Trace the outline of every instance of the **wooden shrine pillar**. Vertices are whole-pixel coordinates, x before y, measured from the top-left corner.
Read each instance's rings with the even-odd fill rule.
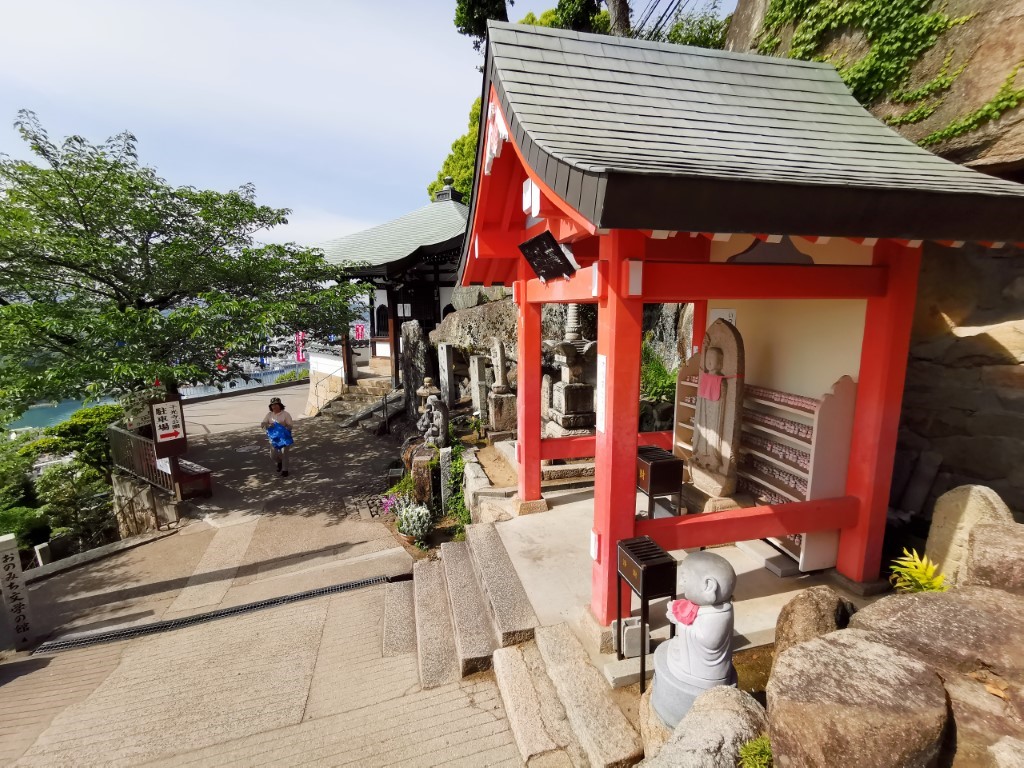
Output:
[[[879,578],[889,496],[908,357],[911,328],[914,315],[921,250],[884,240],[874,247],[874,264],[887,267],[888,273],[885,296],[867,299],[867,304],[849,464],[845,492],[859,499],[858,524],[840,531],[837,571],[857,582],[873,581]]]
[[[517,339],[517,444],[518,474],[518,497],[521,502],[535,502],[541,500],[541,411],[540,407],[542,378],[541,357],[541,324],[542,304],[527,301],[526,279],[521,279],[514,284],[514,297],[518,304]]]
[[[686,352],[688,357],[692,356],[702,346],[707,327],[708,304],[707,300],[697,300],[693,302],[692,348]],[[686,361],[682,359],[681,363]]]
[[[595,395],[598,417],[595,445],[595,481],[592,550],[597,555],[593,566],[591,612],[603,627],[616,618],[617,542],[634,535],[636,507],[635,466],[638,446],[640,354],[642,331],[643,298],[631,276],[631,268],[641,267],[644,250],[642,234],[614,229],[610,234],[600,236],[599,267],[606,281],[604,296],[598,303],[597,384]],[[629,614],[628,586],[623,592],[625,611]],[[630,256],[638,261],[631,266]],[[635,286],[631,296],[631,281]]]

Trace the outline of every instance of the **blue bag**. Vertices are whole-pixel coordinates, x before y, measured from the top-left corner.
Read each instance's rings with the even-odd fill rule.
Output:
[[[283,425],[273,421],[266,431],[269,439],[273,447],[279,449],[293,444],[292,431]]]

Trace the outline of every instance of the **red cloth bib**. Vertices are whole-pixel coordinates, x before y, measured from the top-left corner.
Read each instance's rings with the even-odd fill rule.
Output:
[[[710,401],[717,401],[721,398],[722,382],[725,376],[721,375],[716,375],[702,372],[699,376],[698,387],[698,396]]]
[[[695,621],[699,610],[699,605],[685,599],[672,602],[672,612],[674,617],[679,623],[689,626]]]

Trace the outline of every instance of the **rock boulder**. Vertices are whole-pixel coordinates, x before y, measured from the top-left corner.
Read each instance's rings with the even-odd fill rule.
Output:
[[[965,558],[970,531],[978,522],[1014,522],[1013,514],[996,492],[987,487],[979,485],[969,485],[955,488],[942,495],[936,502],[925,550],[928,557],[939,565],[940,571],[945,574],[948,583],[955,585],[959,582],[961,565]]]
[[[768,731],[768,723],[764,710],[751,695],[732,687],[720,686],[708,690],[698,696],[689,711],[654,758],[645,760],[642,765],[654,768],[733,768],[738,764],[740,746]],[[651,714],[657,721],[657,715]]]
[[[843,599],[830,587],[823,585],[807,589],[788,602],[779,614],[776,627],[774,652],[775,660],[790,648],[800,643],[817,638],[837,630],[846,628],[852,615],[856,609],[850,602]]]
[[[965,586],[978,586],[989,587],[1024,595],[1024,525],[1017,523],[979,523],[971,530],[965,559],[960,572],[960,583]]]
[[[417,320],[402,323],[401,338],[402,345],[401,362],[403,386],[407,396],[406,401],[407,414],[414,421],[418,418],[417,409],[419,402],[414,392],[423,385],[425,376],[437,378],[436,365],[436,356],[427,341],[427,337]]]
[[[932,766],[939,755],[947,720],[946,695],[938,675],[927,665],[907,654],[876,641],[871,633],[847,629],[792,647],[778,657],[767,688],[770,737],[776,766],[855,766],[865,768]]]

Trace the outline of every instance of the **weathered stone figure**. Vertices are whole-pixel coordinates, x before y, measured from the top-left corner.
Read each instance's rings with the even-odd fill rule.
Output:
[[[425,444],[442,448],[448,446],[448,437],[449,415],[447,406],[440,399],[437,395],[430,395],[427,400],[424,413],[416,425],[423,434]]]
[[[652,701],[655,710],[667,726],[674,728],[687,712],[695,699],[704,690],[721,685],[736,685],[736,677],[732,662],[733,607],[731,601],[736,582],[735,572],[727,560],[711,552],[696,552],[687,556],[678,567],[684,599],[670,602],[667,609],[669,621],[675,625],[675,636],[658,647],[655,653],[655,674]]]
[[[730,495],[736,490],[737,450],[740,439],[743,389],[744,355],[742,339],[734,325],[720,318],[707,331],[701,355],[693,441],[693,451],[690,470],[694,485],[708,495],[718,497]]]
[[[507,394],[509,391],[506,366],[506,359],[504,345],[501,339],[496,337],[493,341],[493,351],[492,364],[494,371],[495,381],[491,388],[491,392],[495,394]]]

